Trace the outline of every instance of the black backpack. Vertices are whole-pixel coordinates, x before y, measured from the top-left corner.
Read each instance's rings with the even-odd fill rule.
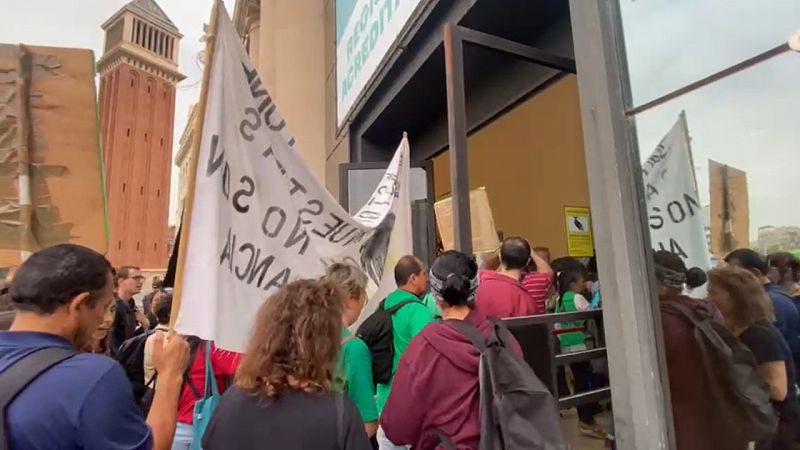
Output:
[[[758,441],[773,436],[777,430],[778,420],[771,402],[769,387],[757,371],[755,358],[751,351],[722,324],[713,319],[714,314],[713,307],[706,302],[700,302],[700,306],[694,310],[678,302],[670,301],[665,303],[666,308],[676,311],[688,319],[694,325],[694,337],[700,349],[706,372],[710,380],[710,393],[723,429],[745,441]]]
[[[135,400],[140,403],[155,378],[148,380],[144,380],[144,366],[143,368],[145,346],[147,339],[154,333],[154,329],[148,331],[123,342],[116,355],[116,359],[122,366],[132,386]]]
[[[513,339],[510,332],[498,318],[488,318],[492,323],[492,330],[488,339],[473,325],[462,320],[446,320],[481,351],[479,367],[480,441],[479,450],[565,450],[569,448],[562,435],[558,405],[550,392],[528,364],[507,348],[506,342]],[[437,434],[445,450],[456,450],[449,438],[437,430]]]
[[[386,384],[391,382],[394,357],[393,329],[392,316],[405,305],[412,303],[423,303],[411,299],[402,301],[391,308],[385,310],[385,299],[379,303],[377,309],[358,328],[356,335],[365,342],[372,355],[372,362],[373,382],[377,384]]]

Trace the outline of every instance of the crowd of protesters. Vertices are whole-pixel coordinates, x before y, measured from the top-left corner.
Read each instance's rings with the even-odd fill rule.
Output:
[[[157,282],[139,309],[133,299],[142,289],[144,278],[137,267],[113,268],[103,256],[81,246],[60,245],[35,253],[21,266],[3,296],[17,311],[9,332],[0,332],[0,380],[12,381],[2,384],[5,436],[9,449],[230,449],[265,448],[296,449],[434,449],[439,448],[478,449],[481,436],[479,350],[449,322],[464,321],[489,337],[492,316],[502,318],[593,310],[602,306],[595,259],[552,258],[547,248],[533,247],[523,238],[509,238],[479,266],[474,257],[451,250],[440,255],[428,269],[417,256],[401,257],[393,271],[397,288],[377,306],[390,312],[392,352],[387,380],[374,378],[374,349],[350,328],[364,320],[363,310],[367,302],[367,276],[357,267],[339,263],[331,265],[322,279],[294,281],[280,289],[258,311],[247,350],[241,355],[216,348],[214,343],[170,332],[172,294]],[[793,255],[780,253],[766,257],[746,248],[727,254],[724,265],[709,272],[687,268],[680,257],[662,250],[654,255],[677,449],[746,448],[751,444],[727,428],[712,394],[722,382],[709,373],[693,322],[680,312],[683,307],[726,328],[750,353],[779,421],[776,432],[754,445],[756,449],[791,449],[800,426],[797,361],[800,354],[800,263]],[[594,332],[586,320],[557,323],[558,352],[567,353],[588,350]],[[572,383],[563,369],[559,370],[559,396],[595,389],[599,375],[589,361],[568,364]],[[579,433],[593,438],[613,440],[613,431],[597,423],[600,404],[579,405]],[[141,390],[132,382],[129,356],[137,341],[141,343]],[[693,299],[685,293],[707,283],[708,300]],[[511,337],[508,348],[521,359],[521,346]]]

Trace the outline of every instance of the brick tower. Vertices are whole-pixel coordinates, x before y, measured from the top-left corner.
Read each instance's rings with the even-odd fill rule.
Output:
[[[178,70],[178,45],[182,36],[176,27],[154,0],[133,0],[121,9],[102,25],[105,35],[104,53],[97,65],[100,76],[100,107],[110,231],[108,259],[115,265],[135,265],[145,269],[164,269],[168,261],[168,214],[170,194],[172,147],[176,84],[185,78]]]

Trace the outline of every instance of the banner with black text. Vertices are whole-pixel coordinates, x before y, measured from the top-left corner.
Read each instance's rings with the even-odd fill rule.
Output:
[[[648,220],[653,248],[657,250],[668,250],[682,257],[688,268],[696,267],[706,270],[710,268],[709,250],[705,232],[705,226],[694,173],[685,115],[683,114],[643,164],[644,181],[648,212]]]
[[[352,217],[342,208],[311,172],[295,149],[295,142],[244,49],[225,8],[219,8],[215,48],[212,57],[197,165],[192,207],[184,222],[188,224],[184,264],[176,270],[182,273],[181,304],[176,324],[177,331],[215,341],[220,348],[243,352],[251,330],[252,321],[260,305],[279,288],[296,279],[320,277],[331,262],[348,262],[362,268],[369,277],[368,295],[372,300],[365,309],[362,318],[374,310],[376,302],[395,287],[390,268],[398,258],[412,251],[409,188],[409,149],[407,139],[403,139],[383,178],[366,205]]]

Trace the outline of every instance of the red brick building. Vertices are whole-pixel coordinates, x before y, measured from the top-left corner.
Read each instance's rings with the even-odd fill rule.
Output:
[[[105,35],[104,53],[97,65],[100,76],[100,107],[110,231],[108,259],[115,265],[136,265],[144,269],[161,269],[166,267],[168,259],[168,220],[170,192],[173,129],[176,85],[185,77],[178,71],[178,46],[182,35],[154,0],[133,0],[102,25]]]

